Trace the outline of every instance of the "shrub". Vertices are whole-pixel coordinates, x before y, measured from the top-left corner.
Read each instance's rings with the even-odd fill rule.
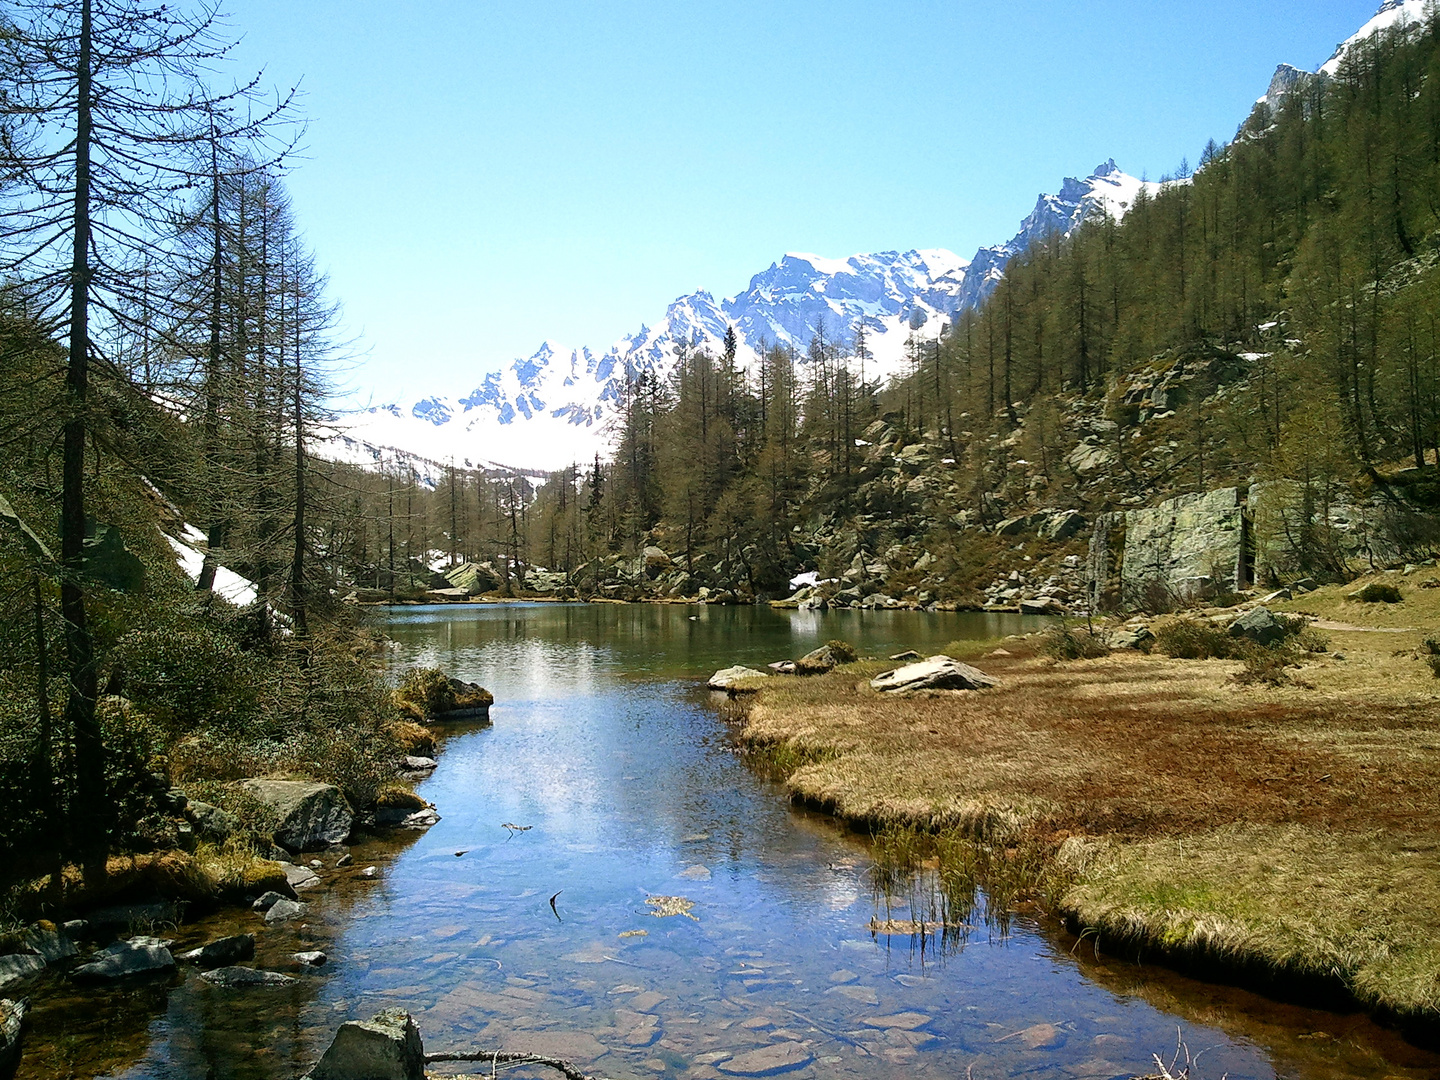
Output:
[[[1073,629],[1065,620],[1059,620],[1043,633],[1041,640],[1041,651],[1054,659],[1064,661],[1099,658],[1108,655],[1111,651],[1100,636],[1087,629]]]
[[[201,726],[231,727],[254,716],[261,682],[254,658],[242,652],[234,640],[208,629],[177,629],[134,631],[120,639],[113,654],[111,675],[112,691],[123,695],[172,731],[192,730]]]
[[[1240,649],[1239,656],[1244,665],[1241,671],[1234,675],[1235,681],[1243,685],[1261,684],[1275,686],[1287,684],[1291,681],[1286,668],[1295,662],[1293,655],[1285,650],[1267,649],[1251,644]]]
[[[1398,587],[1390,584],[1378,582],[1371,582],[1349,595],[1349,599],[1355,600],[1366,603],[1385,603],[1390,604],[1402,602],[1402,596]]]
[[[1207,621],[1187,618],[1176,618],[1159,621],[1155,629],[1155,649],[1168,656],[1183,659],[1226,659],[1236,655],[1239,643],[1223,629]]]
[[[856,662],[858,655],[856,649],[846,641],[836,639],[828,641],[826,645],[831,651],[838,664],[844,664]]]

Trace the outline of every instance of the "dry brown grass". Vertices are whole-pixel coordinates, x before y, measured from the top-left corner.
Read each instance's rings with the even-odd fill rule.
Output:
[[[1333,646],[1348,657],[1316,656],[1282,687],[1237,685],[1238,662],[1177,660],[1134,653],[1063,663],[1018,654],[978,662],[1003,685],[981,693],[894,699],[869,690],[867,677],[886,665],[856,665],[822,678],[775,681],[752,705],[745,738],[800,762],[786,780],[795,795],[869,826],[959,829],[988,845],[1030,850],[1039,843],[1069,876],[1055,906],[1101,936],[1166,952],[1291,975],[1337,978],[1359,1001],[1406,1017],[1440,1014],[1440,930],[1433,922],[1433,897],[1440,894],[1440,822],[1434,805],[1440,778],[1440,685],[1410,649],[1424,633],[1335,632]],[[1320,597],[1322,610],[1351,602]]]

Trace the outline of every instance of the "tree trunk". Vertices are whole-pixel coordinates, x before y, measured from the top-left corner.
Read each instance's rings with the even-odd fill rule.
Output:
[[[105,788],[104,745],[96,714],[97,665],[81,581],[86,523],[83,478],[87,425],[88,369],[88,309],[90,280],[92,95],[91,0],[83,0],[77,87],[77,121],[75,147],[76,180],[73,213],[73,254],[70,286],[71,304],[67,373],[67,407],[63,435],[61,530],[62,563],[61,602],[68,666],[68,692],[64,717],[74,740],[77,785],[73,807],[72,835],[87,868],[104,865],[108,839],[108,801]]]

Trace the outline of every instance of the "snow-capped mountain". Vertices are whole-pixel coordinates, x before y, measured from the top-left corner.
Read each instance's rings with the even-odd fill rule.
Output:
[[[792,252],[753,277],[744,291],[719,301],[703,289],[675,299],[660,320],[622,339],[602,353],[547,341],[533,354],[489,375],[468,395],[430,395],[413,403],[376,406],[348,419],[345,434],[331,443],[332,456],[361,464],[381,461],[396,446],[415,458],[467,467],[519,467],[555,469],[607,452],[612,431],[609,423],[626,383],[644,373],[668,378],[676,362],[676,346],[685,343],[720,352],[727,327],[736,329],[739,365],[748,369],[768,343],[793,347],[802,357],[819,325],[833,342],[852,343],[857,325],[864,323],[868,353],[866,378],[888,378],[907,367],[909,339],[934,340],[955,315],[981,302],[996,286],[1009,259],[1049,233],[1067,235],[1092,214],[1124,215],[1143,185],[1109,160],[1084,179],[1066,178],[1058,194],[1042,195],[1016,235],[1004,244],[981,248],[970,261],[944,249],[859,254],[842,260]]]

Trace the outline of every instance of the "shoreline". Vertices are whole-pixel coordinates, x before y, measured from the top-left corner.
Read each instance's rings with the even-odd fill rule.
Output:
[[[1239,685],[1239,663],[1118,653],[1102,659],[1057,661],[1035,655],[1034,640],[1006,640],[1000,655],[962,655],[1002,681],[996,689],[896,699],[870,690],[868,678],[895,665],[864,661],[821,676],[776,679],[745,695],[739,741],[784,782],[793,800],[863,832],[910,831],[926,842],[961,839],[1016,866],[1029,860],[1025,893],[1030,905],[1104,952],[1293,1002],[1367,1013],[1420,1047],[1440,1047],[1440,935],[1430,917],[1440,880],[1440,828],[1424,805],[1431,775],[1440,780],[1440,687],[1421,659],[1423,632],[1364,626],[1368,611],[1326,591],[1283,605],[1345,627],[1332,633],[1337,648],[1306,663],[1286,686]],[[1424,626],[1430,612],[1411,612],[1406,624]]]

